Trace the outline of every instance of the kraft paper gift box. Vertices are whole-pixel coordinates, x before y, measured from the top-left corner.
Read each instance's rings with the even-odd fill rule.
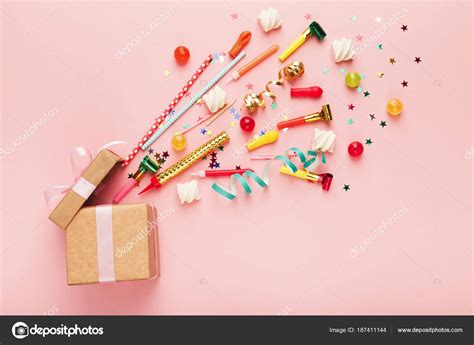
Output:
[[[106,205],[85,207],[81,209],[70,223],[66,230],[67,268],[68,285],[85,284],[102,282],[147,279],[153,278],[159,275],[159,268],[157,248],[155,242],[157,228],[156,213],[154,207],[148,204],[116,205]]]
[[[118,162],[122,160],[122,158],[111,151],[106,149],[99,152],[82,174],[82,175],[71,188],[51,213],[49,219],[61,228],[65,229],[80,209],[97,187],[105,178]]]

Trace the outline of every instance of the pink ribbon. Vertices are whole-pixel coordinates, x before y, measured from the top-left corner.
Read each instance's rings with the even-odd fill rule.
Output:
[[[55,208],[60,201],[61,201],[65,194],[76,186],[80,189],[91,189],[85,187],[86,180],[81,180],[81,176],[92,160],[92,155],[88,149],[84,147],[75,147],[71,152],[71,164],[74,177],[74,182],[70,185],[55,185],[47,187],[44,192],[44,195],[47,207],[51,210]],[[112,141],[99,148],[97,152],[99,152],[104,149],[109,148],[113,146],[127,143],[123,141]]]

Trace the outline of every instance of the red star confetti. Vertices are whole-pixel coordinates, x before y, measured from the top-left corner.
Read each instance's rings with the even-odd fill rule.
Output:
[[[248,83],[246,86],[248,90],[252,90],[254,85],[252,83]]]
[[[404,80],[403,81],[401,84],[403,87],[408,87],[408,82]]]
[[[407,25],[402,25],[401,30],[404,32],[408,30]]]
[[[355,107],[352,103],[348,105],[348,109],[352,111]]]
[[[359,34],[356,36],[356,40],[358,41],[362,41],[363,40],[363,36]]]
[[[307,20],[311,20],[312,19],[312,15],[311,14],[307,14],[303,17]]]
[[[233,13],[230,15],[232,18],[234,20],[238,18],[238,14],[234,12],[235,13]]]
[[[421,58],[419,57],[415,57],[414,62],[416,62],[418,65],[421,61]]]

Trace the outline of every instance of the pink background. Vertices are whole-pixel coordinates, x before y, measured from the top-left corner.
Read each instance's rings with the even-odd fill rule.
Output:
[[[282,14],[283,26],[267,35],[257,26],[256,15],[270,4],[244,3],[7,3],[1,5],[2,41],[2,149],[11,144],[34,121],[55,107],[58,113],[12,153],[1,159],[2,189],[1,220],[2,313],[13,314],[472,314],[472,156],[464,156],[472,147],[471,4],[426,3],[387,4],[371,3],[272,3]],[[232,203],[211,190],[212,179],[199,180],[202,200],[186,206],[179,205],[175,183],[191,180],[188,171],[161,189],[138,198],[135,189],[123,202],[151,202],[161,211],[173,207],[176,211],[161,224],[159,234],[162,277],[157,280],[69,287],[66,282],[64,233],[48,220],[42,193],[47,185],[72,183],[68,154],[73,147],[85,145],[94,152],[110,140],[126,140],[130,148],[207,55],[229,50],[240,32],[249,29],[253,35],[245,62],[276,42],[284,49],[309,24],[308,13],[329,33],[323,44],[312,38],[287,62],[302,59],[307,70],[294,86],[320,85],[325,91],[321,100],[290,100],[288,84],[275,90],[279,107],[256,113],[257,129],[289,107],[295,116],[319,110],[322,104],[330,103],[334,116],[333,123],[301,126],[282,133],[278,142],[256,153],[282,152],[289,147],[310,148],[313,127],[330,128],[337,133],[336,150],[322,170],[336,175],[330,192],[278,173],[277,165],[272,168],[270,188],[263,190],[255,185],[251,196],[240,195]],[[351,63],[335,64],[329,51],[332,40],[346,36],[354,41],[358,33],[366,38],[380,26],[374,18],[388,19],[405,8],[409,11],[376,41],[384,46],[378,51],[373,43]],[[231,128],[232,115],[229,111],[210,127],[214,133],[226,128],[232,140],[218,156],[221,167],[251,167],[261,173],[265,162],[248,161],[248,153],[236,158],[231,154],[248,140],[238,126]],[[282,66],[275,56],[234,84],[219,85],[240,104],[250,82],[258,92]],[[194,106],[152,148],[171,153],[167,165],[181,157],[169,147],[172,132],[206,114],[206,106]],[[153,20],[171,9],[173,13],[122,58],[115,55]],[[409,210],[355,258],[350,251],[368,239],[375,229],[404,207]],[[372,94],[368,97],[346,88],[340,67],[366,74],[361,87]],[[120,169],[106,188],[102,200],[109,198],[140,162],[137,157],[128,169]],[[346,148],[352,140],[372,140],[359,161],[349,158]],[[405,112],[396,120],[385,113],[385,102],[395,96],[405,103]],[[172,53],[176,45],[187,45],[193,57],[185,67],[176,66]],[[188,150],[209,139],[196,129],[188,137]],[[199,80],[209,80],[224,64],[215,61]],[[191,171],[207,168],[204,161]],[[200,83],[191,89],[191,96],[198,92]],[[394,65],[388,63],[390,56],[398,60]],[[402,88],[401,81],[408,81],[408,88]],[[420,55],[422,63],[412,61]],[[347,183],[351,191],[341,189]],[[378,126],[385,119],[387,127]]]

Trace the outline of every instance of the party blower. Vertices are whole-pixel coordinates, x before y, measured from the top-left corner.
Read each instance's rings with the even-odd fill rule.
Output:
[[[159,164],[147,155],[142,160],[137,170],[127,182],[120,190],[115,196],[112,203],[119,203],[134,187],[138,185],[143,178],[147,172],[151,172],[153,174],[157,172],[159,168]]]
[[[139,193],[140,195],[144,193],[153,188],[160,188],[164,184],[174,177],[178,175],[190,167],[194,164],[199,161],[205,156],[210,153],[216,150],[221,146],[227,143],[230,139],[229,135],[224,131],[219,134],[210,140],[187,155],[176,163],[165,170],[161,173],[156,176],[152,177],[149,185]]]
[[[295,126],[302,124],[314,122],[319,120],[326,121],[330,121],[333,119],[329,104],[325,104],[327,105],[323,105],[321,111],[285,121],[279,122],[276,127],[281,130],[282,129]]]
[[[326,36],[326,34],[322,27],[314,20],[303,33],[295,40],[291,44],[279,57],[279,61],[283,62],[311,37],[316,36],[321,42]]]
[[[329,173],[317,174],[303,170],[297,170],[293,172],[285,166],[280,166],[280,172],[284,174],[296,177],[310,182],[314,182],[321,183],[323,191],[329,191],[333,177],[333,175]]]

